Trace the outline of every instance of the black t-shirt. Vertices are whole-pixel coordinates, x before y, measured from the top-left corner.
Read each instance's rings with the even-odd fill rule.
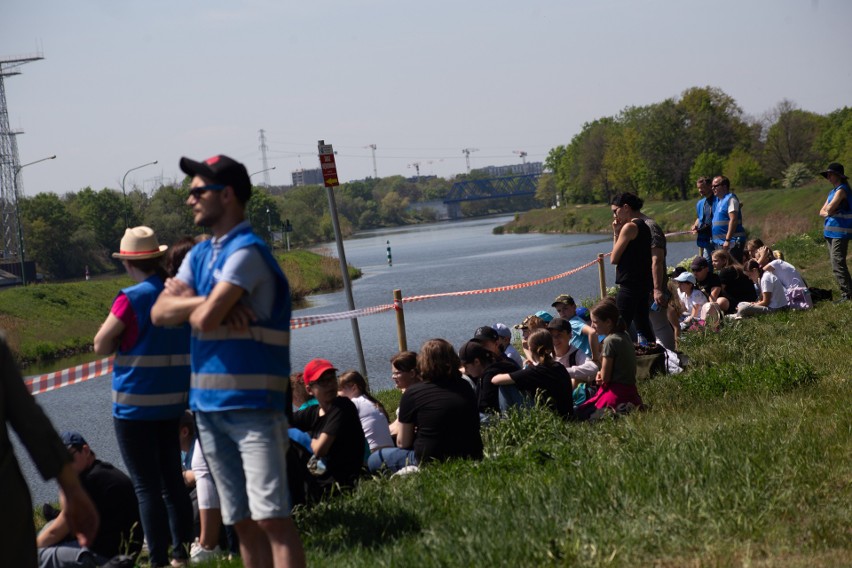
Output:
[[[570,416],[573,412],[572,384],[570,376],[563,365],[555,361],[550,365],[544,365],[530,366],[524,369],[510,373],[511,378],[520,390],[535,397],[540,393],[554,410],[562,416]]]
[[[100,517],[100,523],[97,535],[90,549],[100,555],[109,558],[121,553],[135,555],[141,551],[143,538],[138,503],[132,482],[128,476],[109,463],[95,460],[92,467],[80,474],[81,484],[92,500]]]
[[[742,272],[738,270],[736,279],[724,286],[722,295],[728,299],[730,304],[728,313],[736,313],[737,305],[741,302],[753,302],[757,300],[757,294],[754,284],[749,277]]]
[[[407,388],[400,401],[399,416],[400,422],[415,425],[414,449],[417,460],[421,463],[433,459],[446,459],[455,457],[481,459],[483,450],[476,397],[468,383],[458,377],[438,382],[424,382],[415,384]]]
[[[333,436],[334,440],[328,453],[323,459],[329,472],[335,481],[344,485],[352,484],[361,472],[364,460],[366,439],[361,424],[357,408],[351,400],[345,397],[339,396],[332,401],[330,409],[320,417],[320,405],[314,405],[295,413],[292,422],[294,427],[309,433],[313,439],[318,439],[323,432]]]
[[[502,359],[492,363],[485,368],[483,376],[475,381],[478,404],[478,410],[481,412],[499,412],[499,386],[491,384],[491,378],[496,375],[504,373],[511,373],[518,370],[517,364],[513,361],[509,359]]]
[[[636,290],[646,290],[650,291],[653,287],[651,243],[651,233],[646,223],[638,219],[631,221],[638,229],[637,236],[627,244],[626,248],[623,252],[616,267],[616,284]]]
[[[711,292],[713,288],[721,287],[721,281],[718,275],[708,270],[707,277],[703,280],[698,282],[698,288],[702,290],[709,300],[711,296]]]

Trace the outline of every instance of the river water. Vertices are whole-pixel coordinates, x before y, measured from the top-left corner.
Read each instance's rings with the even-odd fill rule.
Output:
[[[597,258],[597,254],[611,250],[611,239],[605,235],[492,234],[492,229],[512,219],[506,216],[364,232],[344,242],[347,261],[363,271],[363,276],[353,282],[353,295],[357,309],[393,303],[393,289],[400,288],[404,297],[447,292],[483,289],[535,281],[571,270]],[[553,282],[505,292],[431,299],[404,304],[408,347],[415,352],[426,339],[443,336],[457,347],[470,338],[477,327],[502,322],[510,326],[541,309],[551,310],[550,302],[561,293],[570,293],[578,301],[599,296],[598,270],[595,266]],[[58,430],[79,430],[99,457],[124,469],[114,436],[111,414],[110,377],[103,377],[36,396]],[[342,371],[359,367],[350,320],[340,320],[291,331],[291,352],[293,369],[300,369],[315,356],[328,359]],[[358,319],[369,380],[373,390],[392,389],[389,358],[398,351],[395,314],[392,310]],[[56,500],[55,484],[44,484],[17,443],[15,448],[36,503]],[[344,292],[313,296],[310,308],[294,311],[294,317],[349,311]],[[670,266],[695,253],[694,242],[669,243],[668,262]],[[607,285],[612,285],[615,271],[607,262]],[[393,266],[387,266],[387,240],[392,248]],[[332,243],[322,248],[336,256],[336,246]]]

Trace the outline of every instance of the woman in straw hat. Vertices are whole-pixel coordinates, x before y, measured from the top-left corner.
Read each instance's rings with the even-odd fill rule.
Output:
[[[166,273],[161,262],[168,246],[159,244],[152,228],[140,226],[127,229],[120,243],[120,251],[111,255],[121,261],[128,274],[137,283],[119,292],[106,319],[94,339],[95,352],[104,355],[116,353],[112,389],[114,423],[118,445],[133,482],[139,503],[141,520],[149,548],[151,566],[168,566],[168,545],[173,544],[174,565],[185,565],[188,545],[193,541],[192,508],[182,477],[179,440],[179,421],[186,407],[190,376],[189,357],[189,330],[187,326],[168,328],[155,327],[150,320],[150,309],[163,289]]]

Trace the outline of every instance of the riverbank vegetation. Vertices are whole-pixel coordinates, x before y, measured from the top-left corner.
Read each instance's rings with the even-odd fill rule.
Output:
[[[821,178],[803,187],[788,189],[750,190],[736,193],[743,204],[743,222],[751,238],[758,237],[767,242],[772,242],[793,234],[800,234],[822,228],[824,220],[817,214],[830,188],[827,182]],[[601,232],[611,234],[612,214],[607,204],[570,204],[565,206],[552,209],[537,209],[515,215],[514,220],[500,228],[501,232],[516,233],[539,232],[587,233]],[[662,228],[668,232],[686,231],[690,229],[695,219],[695,203],[698,198],[697,191],[694,200],[682,201],[647,201],[642,211],[659,222]],[[684,236],[683,239],[694,239],[694,236]]]
[[[36,361],[42,362],[91,350],[92,339],[106,316],[115,296],[120,289],[134,283],[125,274],[116,274],[86,281],[41,284],[0,290],[0,327],[5,333],[20,364],[24,366]],[[330,256],[302,250],[276,254],[289,280],[294,304],[301,302],[311,293],[329,292],[343,287],[339,259]],[[360,270],[349,266],[350,278],[360,278]]]

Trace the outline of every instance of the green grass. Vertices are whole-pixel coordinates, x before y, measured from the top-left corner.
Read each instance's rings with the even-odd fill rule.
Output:
[[[818,212],[826,198],[829,188],[827,183],[818,182],[804,187],[793,189],[754,190],[737,193],[743,205],[744,225],[751,237],[759,237],[768,242],[773,242],[791,234],[805,233],[822,227],[823,221]],[[517,215],[516,219],[503,227],[503,231],[521,233],[534,231],[543,232],[609,232],[612,219],[609,207],[605,204],[581,205],[568,204],[558,209],[538,209]],[[695,220],[695,206],[698,196],[696,190],[694,198],[684,201],[648,201],[642,211],[658,221],[663,229],[670,232],[688,230]]]
[[[480,462],[461,461],[432,465],[409,477],[365,479],[356,491],[295,514],[311,565],[324,566],[764,566],[852,566],[852,391],[849,387],[849,348],[852,344],[852,304],[819,303],[812,311],[779,313],[725,325],[720,333],[687,333],[682,343],[692,365],[681,375],[656,377],[639,385],[649,410],[618,419],[608,418],[594,425],[565,423],[544,409],[515,414],[483,431],[486,458]],[[831,283],[825,246],[813,235],[789,238],[778,244],[811,282]],[[376,394],[392,411],[399,395],[385,392]],[[211,566],[241,566],[237,560],[214,562]]]

